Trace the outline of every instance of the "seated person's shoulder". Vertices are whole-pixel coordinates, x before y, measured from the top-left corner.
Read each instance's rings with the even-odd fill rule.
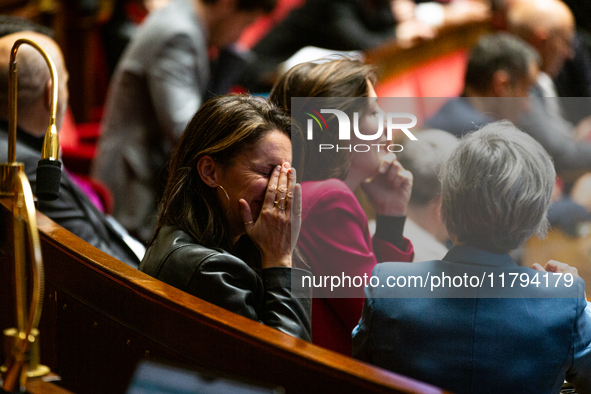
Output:
[[[415,274],[440,272],[441,270],[445,270],[446,262],[437,260],[430,260],[432,261],[415,262],[411,264],[407,262],[383,262],[375,265],[372,271],[372,276],[381,277],[386,277],[394,275],[410,275]]]
[[[164,226],[160,230],[154,242],[148,249],[145,256],[140,265],[140,270],[171,285],[184,289],[188,280],[201,272],[214,270],[240,272],[248,276],[256,276],[255,272],[241,259],[220,249],[206,248],[185,231],[175,226]]]
[[[303,198],[314,199],[347,198],[355,198],[354,194],[348,186],[342,181],[338,179],[332,178],[331,179],[318,181],[307,181],[302,183]]]
[[[25,164],[25,173],[29,179],[35,175],[38,161],[41,159],[41,152],[17,140],[16,149],[16,161]],[[0,132],[0,159],[3,163],[7,161],[8,138],[8,134],[4,132]]]
[[[365,217],[363,210],[353,191],[342,181],[337,179],[330,179],[319,181],[308,181],[302,183],[302,197],[303,201],[302,214],[303,218],[308,217],[310,213],[320,214],[326,219],[329,212],[333,214],[340,214],[344,212],[353,212],[355,216]]]
[[[140,265],[140,270],[159,280],[199,298],[250,318],[257,319],[258,314],[251,309],[260,307],[264,288],[261,279],[256,272],[252,269],[242,260],[218,248],[208,248],[198,243],[192,236],[175,226],[165,226],[160,229],[154,242],[148,249]]]
[[[174,225],[165,225],[160,229],[156,238],[153,243],[149,248],[149,252],[144,259],[145,265],[156,260],[167,259],[171,259],[175,260],[185,258],[200,257],[200,261],[219,255],[222,258],[226,258],[239,262],[243,261],[219,248],[209,248],[202,245],[187,232]]]

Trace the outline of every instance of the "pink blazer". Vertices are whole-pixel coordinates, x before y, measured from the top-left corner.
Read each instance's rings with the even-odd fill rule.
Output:
[[[406,238],[403,251],[385,241],[371,237],[366,216],[354,193],[341,181],[333,179],[322,181],[302,182],[303,201],[302,212],[302,224],[298,242],[298,246],[306,258],[308,266],[316,277],[336,275],[356,276],[370,275],[373,268],[377,263],[387,261],[411,262],[414,254],[412,244]],[[313,343],[347,355],[351,355],[351,332],[358,323],[361,315],[364,294],[362,286],[350,293],[351,298],[328,298],[336,294],[327,287],[314,287],[312,306],[312,333]]]

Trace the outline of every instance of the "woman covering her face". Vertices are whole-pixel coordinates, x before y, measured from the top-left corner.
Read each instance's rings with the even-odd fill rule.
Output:
[[[279,109],[264,100],[245,95],[229,95],[214,98],[204,104],[189,123],[169,162],[169,178],[160,206],[158,222],[154,237],[140,265],[140,270],[171,285],[231,311],[258,321],[298,338],[310,340],[310,299],[292,297],[291,280],[307,274],[304,270],[292,268],[292,235],[296,238],[299,231],[301,207],[301,188],[296,182],[296,171],[292,167],[291,120]]]
[[[402,236],[406,211],[412,188],[412,175],[402,167],[393,154],[386,155],[385,149],[373,149],[367,152],[350,152],[346,150],[318,154],[318,143],[335,144],[339,127],[330,124],[331,118],[327,116],[327,130],[315,134],[313,140],[306,140],[307,153],[303,168],[302,190],[303,194],[302,223],[298,246],[315,277],[336,276],[358,277],[369,276],[376,263],[386,261],[412,261],[413,251],[411,243]],[[352,110],[359,110],[359,130],[366,135],[375,134],[378,127],[377,115],[381,110],[377,106],[373,87],[376,77],[373,69],[356,60],[340,59],[323,63],[303,63],[289,70],[273,88],[269,100],[290,111],[292,97],[343,97],[362,98],[363,108],[359,108],[359,100],[351,100],[350,108],[340,108],[350,114],[349,119],[353,120]],[[312,327],[314,343],[347,355],[351,355],[351,331],[358,324],[363,304],[363,287],[357,289],[356,298],[333,298],[329,284],[314,288]],[[367,218],[353,191],[362,186],[377,215],[375,236],[370,235]],[[376,143],[386,144],[385,132]],[[352,137],[351,143],[364,142]]]

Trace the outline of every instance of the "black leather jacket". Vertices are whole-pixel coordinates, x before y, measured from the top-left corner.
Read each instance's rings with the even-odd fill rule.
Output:
[[[164,226],[160,230],[153,244],[148,249],[138,269],[181,290],[233,312],[265,324],[300,339],[311,341],[311,290],[302,298],[293,298],[291,288],[292,277],[299,282],[302,275],[310,275],[308,271],[295,268],[279,267],[262,269],[262,278],[242,260],[220,249],[209,249],[199,244],[192,236],[175,226]]]

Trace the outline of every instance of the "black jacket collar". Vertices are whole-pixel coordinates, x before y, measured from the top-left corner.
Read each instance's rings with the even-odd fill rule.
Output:
[[[17,141],[30,148],[40,152],[42,151],[43,142],[45,137],[36,137],[26,132],[17,126]],[[0,120],[0,132],[7,134],[9,129],[8,121],[4,120]]]

